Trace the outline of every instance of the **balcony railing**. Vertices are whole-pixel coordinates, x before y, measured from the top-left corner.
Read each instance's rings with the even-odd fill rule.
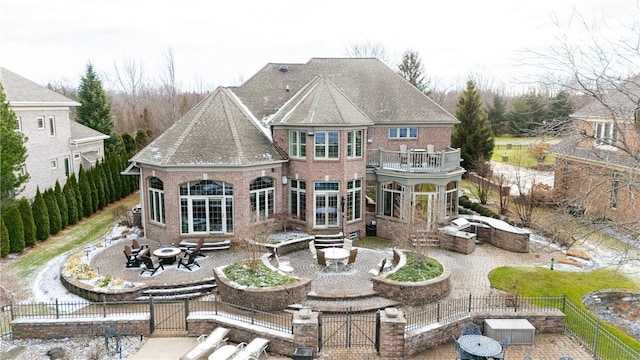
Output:
[[[437,173],[451,171],[460,168],[460,149],[449,148],[446,150],[433,152],[429,152],[421,150],[408,150],[407,152],[391,151],[380,149],[371,149],[367,150],[367,168],[373,168],[409,172],[414,172]]]

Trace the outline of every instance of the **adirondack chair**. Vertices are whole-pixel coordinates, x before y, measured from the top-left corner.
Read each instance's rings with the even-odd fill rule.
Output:
[[[192,267],[196,266],[199,267],[201,266],[198,263],[195,259],[196,255],[197,257],[197,252],[192,252],[181,258],[180,257],[179,262],[177,268],[180,268],[180,266],[186,267],[189,271],[192,271]]]
[[[162,262],[155,260],[155,261],[148,256],[144,255],[138,258],[142,261],[143,268],[144,267],[141,273],[140,272],[141,275],[146,272],[151,272],[150,276],[153,276],[158,269],[164,269]]]

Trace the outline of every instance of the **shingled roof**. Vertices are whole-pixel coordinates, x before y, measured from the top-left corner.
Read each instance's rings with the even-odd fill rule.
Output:
[[[229,89],[219,87],[192,109],[161,135],[132,158],[131,162],[160,166],[183,166],[187,167],[202,166],[240,167],[286,161],[286,156],[270,141],[269,134],[239,101]]]
[[[76,144],[107,139],[111,136],[109,136],[75,121],[71,120],[70,125],[71,136],[70,141],[72,144]]]
[[[636,153],[633,157],[628,154],[621,154],[614,151],[598,149],[597,147],[586,148],[579,145],[585,139],[577,135],[572,135],[563,139],[561,142],[554,145],[549,149],[549,152],[560,157],[569,157],[586,161],[602,163],[605,163],[611,166],[614,166],[630,168],[637,167],[638,163]]]
[[[7,99],[11,107],[22,106],[62,106],[66,107],[75,106],[81,106],[79,103],[27,79],[4,68],[0,67],[0,81],[7,96]]]
[[[374,58],[314,58],[305,64],[283,64],[271,63],[267,65],[238,88],[233,89],[234,92],[258,119],[265,119],[274,114],[297,93],[318,75],[327,79],[375,124],[453,124],[459,122],[452,115],[409,83],[379,60]]]
[[[296,94],[269,120],[268,124],[273,126],[282,125],[305,126],[338,126],[343,127],[346,125],[372,125],[373,123],[365,114],[342,93],[333,83],[323,76],[316,76]]]
[[[610,90],[601,95],[602,100],[594,99],[573,113],[570,117],[579,118],[600,118],[617,119],[630,121],[634,119],[634,114],[640,106],[640,76],[636,76],[619,85],[617,89]]]

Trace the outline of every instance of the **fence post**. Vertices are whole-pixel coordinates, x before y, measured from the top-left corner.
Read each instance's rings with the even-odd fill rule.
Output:
[[[189,329],[188,326],[188,322],[187,319],[189,315],[190,310],[189,307],[189,298],[185,298],[184,300],[185,314],[185,328],[188,332]]]
[[[56,317],[56,319],[59,319],[59,303],[57,297],[55,300]]]
[[[519,295],[516,294],[515,299],[514,308],[514,312],[517,312],[518,311]]]
[[[596,322],[594,336],[593,354],[594,358],[597,358],[598,346],[599,330],[600,326],[599,325],[600,321],[598,320],[596,320]]]
[[[103,311],[103,317],[107,318],[107,312],[106,308],[107,302],[106,303],[106,298],[103,294],[102,298],[103,306],[102,305]]]
[[[155,327],[154,318],[154,308],[153,297],[150,297],[150,302],[149,300],[150,307],[150,311],[149,309],[150,315],[150,323],[149,321],[150,329],[150,333],[153,333]]]
[[[566,305],[567,299],[566,294],[563,294],[562,301],[562,311],[565,315],[566,317]]]
[[[470,292],[469,297],[468,310],[469,314],[471,312],[472,302],[472,295]]]
[[[436,307],[437,305],[436,310],[437,308],[436,321],[439,322],[440,320],[440,302],[437,302]]]
[[[215,315],[218,315],[218,301],[217,296],[214,300],[214,311]]]
[[[253,302],[251,305],[251,324],[253,325],[255,322],[255,308]]]

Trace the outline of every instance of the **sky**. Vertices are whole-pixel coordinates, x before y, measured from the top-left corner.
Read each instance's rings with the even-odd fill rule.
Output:
[[[418,52],[423,63],[425,74],[442,87],[461,87],[470,76],[509,86],[520,81],[525,70],[519,60],[526,49],[543,50],[556,41],[555,36],[566,29],[575,10],[587,19],[604,18],[615,24],[640,19],[637,0],[547,0],[525,1],[502,0],[394,1],[366,0],[235,0],[231,1],[101,0],[0,0],[0,65],[37,83],[64,83],[78,85],[89,61],[102,77],[106,87],[113,85],[114,68],[132,60],[142,66],[147,79],[160,81],[168,48],[172,51],[179,86],[183,90],[212,89],[216,86],[240,85],[268,63],[304,63],[314,57],[345,57],[347,49],[355,44],[376,43],[383,46],[393,64],[397,64],[405,50],[411,49]],[[559,27],[554,25],[553,18],[558,19]]]

